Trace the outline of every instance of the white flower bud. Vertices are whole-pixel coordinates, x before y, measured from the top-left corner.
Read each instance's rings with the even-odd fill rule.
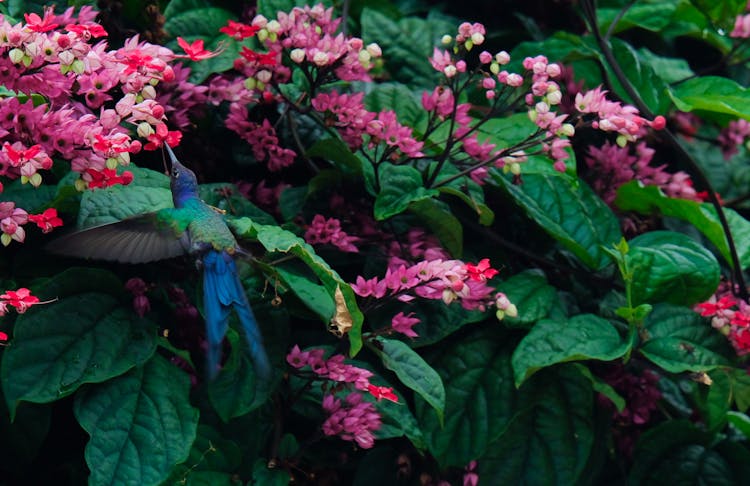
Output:
[[[304,50],[300,48],[296,48],[291,51],[290,54],[292,61],[298,64],[303,62],[305,59],[305,52]]]
[[[373,57],[381,57],[382,55],[382,50],[380,46],[376,43],[371,43],[366,46],[366,48],[367,52]]]
[[[441,41],[442,44],[445,45],[449,45],[453,40],[453,38],[449,35],[445,34],[447,35],[442,36]]]

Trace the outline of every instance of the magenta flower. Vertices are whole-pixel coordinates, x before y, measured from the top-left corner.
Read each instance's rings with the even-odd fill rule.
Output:
[[[418,337],[418,334],[412,329],[414,325],[419,324],[420,318],[412,317],[415,314],[412,312],[405,316],[403,312],[398,312],[392,319],[391,325],[394,330],[409,337]]]

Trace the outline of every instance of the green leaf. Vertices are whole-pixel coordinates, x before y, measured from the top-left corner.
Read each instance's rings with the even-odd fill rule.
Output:
[[[290,483],[292,478],[287,470],[281,468],[271,469],[268,466],[268,461],[264,459],[258,459],[253,466],[253,478],[255,484],[267,486],[286,486]]]
[[[476,310],[470,311],[457,304],[446,305],[441,301],[419,299],[411,304],[410,310],[414,311],[420,322],[415,325],[413,329],[419,336],[413,340],[413,347],[420,347],[437,343],[466,325],[483,321],[487,314]]]
[[[267,399],[270,392],[270,383],[258,382],[252,360],[244,350],[246,346],[244,339],[235,330],[230,328],[226,336],[231,346],[231,352],[228,359],[217,377],[208,383],[208,398],[221,419],[226,422],[235,417],[243,415],[262,405]]]
[[[356,297],[350,286],[321,258],[314,252],[313,248],[302,239],[292,233],[277,226],[257,224],[248,218],[240,218],[229,222],[236,235],[245,238],[255,238],[264,246],[267,251],[275,252],[290,253],[300,258],[317,276],[335,302],[337,291],[343,296],[343,306],[336,306],[337,312],[346,312],[351,320],[352,327],[348,332],[350,343],[350,355],[354,356],[362,348],[362,325],[364,317],[357,305]],[[337,318],[336,313],[332,317]],[[326,322],[327,327],[330,322]]]
[[[727,241],[715,209],[711,204],[676,198],[670,198],[663,194],[657,186],[643,186],[639,181],[632,181],[623,185],[618,189],[615,204],[621,209],[627,211],[634,211],[644,215],[659,213],[664,216],[673,217],[690,223],[714,244],[727,263],[732,265]],[[750,266],[750,223],[735,211],[729,208],[723,208],[737,247],[738,255],[743,269]]]
[[[412,91],[408,89],[405,85],[398,83],[385,83],[381,84],[376,84],[364,99],[365,107],[368,111],[374,112],[391,111],[395,112],[399,122],[408,126],[415,128],[423,121],[426,123],[426,113]]]
[[[156,350],[155,326],[147,320],[139,318],[128,308],[122,306],[116,298],[108,294],[89,290],[108,281],[111,276],[108,272],[82,269],[73,269],[50,280],[38,293],[41,299],[59,297],[60,301],[33,307],[17,319],[12,344],[4,354],[0,372],[5,397],[12,415],[20,401],[43,403],[54,401],[72,393],[85,383],[98,383],[120,375],[136,365],[145,362]]]
[[[546,371],[533,378],[522,390],[526,390],[526,402],[530,402],[488,447],[486,453],[478,458],[479,476],[484,483],[493,485],[516,484],[543,485],[566,485],[581,484],[586,478],[581,477],[594,445],[593,402],[592,389],[589,380],[572,367],[566,366]]]
[[[342,140],[334,138],[325,138],[316,142],[306,151],[306,155],[311,158],[315,157],[319,157],[329,161],[337,168],[344,172],[360,176],[362,175],[362,162],[349,148]]]
[[[690,238],[680,233],[664,231],[654,231],[640,235],[629,242],[630,250],[625,257],[633,274],[631,293],[633,304],[667,302],[682,305],[691,305],[705,300],[714,293],[719,283],[720,269],[715,257],[707,249]]]
[[[505,317],[502,322],[509,327],[526,327],[547,316],[557,297],[556,289],[548,284],[546,278],[542,272],[535,270],[526,270],[515,275],[503,282],[497,287],[498,291],[505,293],[508,298],[518,309],[518,317]]]
[[[50,202],[54,199],[57,192],[57,186],[53,185],[42,185],[36,188],[29,184],[22,184],[20,178],[8,184],[5,184],[2,194],[3,201],[12,201],[16,203],[16,206],[24,209],[31,214],[40,212],[48,207]]]
[[[748,439],[750,439],[750,418],[746,414],[741,412],[729,411],[727,415],[728,422],[735,427]]]
[[[472,333],[444,348],[440,355],[430,362],[441,377],[446,390],[445,423],[442,425],[435,410],[422,400],[416,400],[416,413],[430,451],[442,466],[451,465],[461,467],[485,453],[490,445],[501,433],[514,414],[516,398],[510,359],[515,342],[495,326]]]
[[[655,113],[666,113],[671,105],[669,96],[670,88],[666,83],[653,69],[648,63],[642,62],[634,48],[627,43],[618,39],[612,39],[613,53],[618,63],[629,81],[637,91],[644,103]],[[620,86],[618,82],[614,90],[632,103],[625,89]],[[609,79],[618,80],[613,72]]]
[[[691,79],[679,84],[673,88],[671,93],[672,99],[679,110],[689,112],[695,111],[727,114],[746,119],[750,119],[750,92],[736,82],[727,78],[715,76],[704,76]]]
[[[622,412],[626,406],[626,401],[613,387],[600,378],[592,374],[590,370],[584,365],[576,362],[573,366],[584,376],[591,382],[592,390],[602,395],[611,401],[615,406],[618,412]]]
[[[78,421],[91,438],[85,449],[86,461],[91,470],[90,483],[100,485],[130,484],[159,485],[168,475],[174,465],[186,459],[196,435],[198,411],[189,405],[190,381],[188,375],[157,355],[146,363],[119,377],[104,384],[86,388],[76,397],[74,412]]]
[[[197,434],[186,460],[174,468],[165,484],[204,484],[203,480],[207,474],[225,474],[231,478],[231,473],[235,472],[242,462],[242,452],[237,443],[222,436],[221,432],[210,426],[200,423],[197,428]],[[219,484],[231,484],[231,482],[219,480]]]
[[[731,354],[726,338],[715,330],[697,313],[687,308],[661,304],[654,307],[653,312],[646,318],[645,329],[647,337],[639,349],[643,356],[670,373],[709,371],[718,367],[729,365],[726,356]]]
[[[375,200],[374,209],[374,215],[377,220],[385,220],[406,210],[411,203],[430,198],[437,195],[438,191],[434,189],[428,189],[423,186],[421,174],[417,169],[406,165],[394,165],[390,163],[383,163],[379,168],[379,180],[381,189]]]
[[[362,37],[365,43],[376,42],[381,46],[386,68],[390,74],[392,79],[414,88],[432,89],[439,73],[425,60],[432,55],[433,47],[438,45],[442,36],[455,31],[455,25],[447,21],[430,17],[424,19],[413,17],[408,17],[395,21],[383,14],[371,8],[364,8],[361,15]]]
[[[708,18],[713,23],[726,29],[731,30],[736,16],[740,15],[745,9],[747,2],[743,0],[725,0],[721,1],[705,0],[690,0],[691,3]]]
[[[545,319],[536,323],[521,341],[513,354],[512,363],[516,387],[519,386],[534,373],[542,368],[564,362],[591,359],[610,361],[622,356],[630,349],[630,343],[622,339],[617,331],[610,322],[592,314],[582,314],[565,321]]]
[[[628,8],[624,15],[620,19],[613,33],[618,33],[635,27],[639,27],[651,31],[658,32],[669,24],[676,10],[676,3],[671,0],[656,0],[636,3]],[[599,8],[597,11],[597,18],[601,31],[607,31],[616,16],[621,12],[621,8]]]
[[[333,299],[327,291],[325,287],[314,282],[308,278],[290,269],[276,267],[276,270],[284,283],[289,286],[291,290],[308,308],[319,316],[322,320],[327,321],[334,315],[335,309],[335,304]]]
[[[240,44],[233,39],[218,31],[227,24],[228,20],[235,20],[234,14],[224,9],[210,6],[197,7],[176,13],[169,17],[164,25],[164,30],[169,33],[172,38],[183,37],[189,44],[199,39],[204,41],[205,49],[215,51],[222,45],[224,49],[217,56],[199,61],[182,60],[191,70],[190,81],[196,84],[203,82],[210,75],[232,69],[234,60],[239,57]],[[175,40],[166,44],[176,53],[184,52]]]
[[[718,442],[714,435],[697,429],[694,425],[684,420],[672,420],[647,430],[639,439],[635,450],[633,466],[628,477],[628,485],[693,484],[730,485],[744,484],[749,472],[750,453],[741,446],[724,441]]]
[[[656,75],[662,79],[666,83],[673,83],[693,76],[694,74],[687,60],[682,58],[676,58],[660,56],[645,48],[640,48],[638,51],[638,57],[642,63],[647,63]]]
[[[243,196],[234,184],[224,183],[199,184],[199,197],[208,204],[223,210],[227,211],[227,217],[239,217],[246,216],[259,223],[264,224],[276,224],[275,218],[258,207]]]
[[[523,174],[523,184],[516,185],[501,175],[496,175],[494,180],[510,194],[519,206],[543,229],[592,269],[599,270],[610,264],[608,255],[602,250],[602,246],[608,247],[622,238],[617,218],[601,199],[583,182],[566,174],[543,174]]]
[[[443,247],[449,251],[451,255],[457,258],[461,258],[463,251],[463,227],[461,223],[451,211],[449,206],[435,199],[431,198],[414,202],[409,205],[409,210],[417,216],[431,231],[440,241]]]
[[[413,390],[431,406],[437,414],[438,420],[442,423],[444,419],[445,399],[446,401],[444,386],[440,376],[424,359],[405,343],[397,340],[381,338],[376,339],[369,347],[380,357],[385,367],[394,372],[402,383]]]

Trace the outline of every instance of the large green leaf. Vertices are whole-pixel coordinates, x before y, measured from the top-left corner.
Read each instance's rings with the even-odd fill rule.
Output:
[[[195,474],[222,473],[229,475],[235,472],[241,463],[242,455],[240,448],[236,442],[223,437],[221,433],[213,427],[200,423],[197,428],[197,433],[187,458],[183,463],[174,468],[167,483],[172,484],[192,484],[196,482]]]
[[[627,340],[623,340],[613,325],[608,321],[592,314],[582,314],[565,321],[546,319],[537,322],[519,344],[513,354],[512,361],[516,386],[519,386],[534,373],[540,369],[558,363],[589,359],[608,361],[621,357],[630,349],[631,343]]]
[[[673,217],[690,223],[714,244],[727,263],[732,264],[727,241],[715,209],[711,204],[676,198],[672,198],[665,196],[657,186],[644,186],[638,181],[632,181],[618,188],[615,204],[622,210],[633,211],[643,214],[653,214],[657,212],[665,216]],[[739,258],[743,268],[750,266],[750,223],[732,209],[723,208],[733,235]]]
[[[731,29],[733,25],[735,17],[743,12],[747,4],[746,0],[724,0],[720,1],[708,0],[690,0],[691,3],[700,11],[713,23],[726,29]]]
[[[373,88],[367,95],[364,100],[366,109],[373,112],[394,111],[398,118],[399,122],[415,129],[422,120],[426,123],[426,113],[413,93],[405,85],[398,83],[386,83],[384,84],[376,84]]]
[[[593,394],[590,381],[570,365],[551,370],[546,370],[533,378],[522,389],[526,406],[478,459],[480,479],[487,484],[555,485],[562,486],[585,483],[582,473],[591,454],[594,443]]]
[[[356,297],[350,286],[321,258],[314,251],[305,241],[294,234],[277,226],[256,224],[250,218],[239,218],[229,222],[235,233],[241,237],[257,239],[268,251],[275,252],[290,253],[301,259],[315,274],[319,279],[336,303],[336,314],[329,317],[328,325],[331,318],[342,319],[351,319],[351,328],[347,331],[350,342],[350,353],[353,357],[362,347],[362,325],[364,317],[357,305]]]
[[[621,32],[636,27],[657,32],[669,24],[673,15],[676,10],[676,2],[669,0],[653,0],[651,1],[639,2],[630,6],[620,18],[614,32]],[[599,8],[597,11],[597,19],[600,27],[604,32],[609,28],[612,22],[621,12],[622,8]]]
[[[630,249],[626,257],[629,267],[633,273],[631,288],[632,304],[667,302],[683,305],[691,305],[707,299],[714,293],[719,283],[720,269],[715,257],[707,249],[684,234],[666,231],[654,231],[640,235],[629,242]]]
[[[33,307],[17,319],[12,344],[5,353],[0,372],[5,397],[12,415],[20,401],[42,403],[54,401],[72,393],[85,383],[98,383],[114,377],[147,360],[156,350],[155,326],[147,320],[139,318],[116,298],[109,294],[92,291],[92,287],[117,290],[120,284],[110,273],[99,270],[72,269],[52,279],[37,292],[42,299],[60,298],[60,301]]]
[[[416,413],[430,451],[443,466],[452,465],[461,467],[485,453],[490,445],[502,432],[514,414],[516,398],[510,361],[515,342],[497,328],[490,327],[468,335],[444,348],[439,356],[430,362],[442,378],[446,392],[445,422],[443,426],[433,408],[423,400],[416,400]]]
[[[182,37],[189,43],[199,40],[203,40],[205,49],[215,51],[221,48],[220,52],[217,56],[199,61],[183,60],[191,69],[190,81],[197,84],[202,82],[211,74],[218,73],[232,69],[234,60],[239,57],[240,44],[236,41],[218,30],[227,24],[228,20],[235,20],[234,14],[224,9],[210,6],[204,7],[196,7],[178,12],[174,11],[172,15],[167,18],[164,28],[172,38]],[[173,40],[166,45],[177,53],[184,53],[175,40]]]
[[[391,78],[413,88],[433,89],[438,74],[426,60],[432,55],[433,47],[438,45],[442,36],[455,30],[455,25],[447,21],[431,17],[424,19],[413,17],[403,18],[396,21],[371,8],[364,8],[361,15],[362,37],[366,43],[377,42],[382,48],[385,67],[391,75]]]
[[[439,192],[434,189],[428,189],[424,187],[421,174],[416,168],[406,165],[394,165],[390,163],[383,163],[378,169],[379,182],[381,189],[375,200],[374,209],[374,215],[377,220],[385,220],[406,210],[410,204],[436,196]]]
[[[12,201],[16,203],[16,206],[24,209],[31,214],[39,212],[46,208],[55,197],[57,190],[57,185],[41,185],[36,188],[29,184],[22,184],[20,178],[6,185],[5,183],[2,194],[2,201]]]
[[[518,308],[518,317],[505,317],[502,322],[509,327],[527,327],[540,319],[546,317],[553,306],[557,297],[556,289],[548,284],[543,272],[534,270],[526,270],[511,277],[500,284],[496,290],[505,293],[508,298]]]
[[[78,218],[78,228],[82,229],[109,223],[116,222],[131,216],[173,207],[172,196],[169,187],[169,180],[164,174],[151,170],[133,167],[129,168],[134,174],[134,181],[128,186],[118,185],[106,188],[87,191],[83,193]]]
[[[496,176],[494,180],[507,191],[532,219],[542,228],[589,267],[596,270],[602,269],[610,263],[609,258],[603,250],[601,246],[610,246],[621,238],[618,220],[602,200],[583,182],[566,174],[523,174],[523,184],[514,184],[503,176]]]
[[[750,92],[736,82],[727,78],[715,76],[705,76],[691,79],[674,87],[671,93],[672,99],[679,110],[689,112],[695,111],[727,114],[750,120]]]
[[[411,304],[410,308],[421,321],[412,328],[419,336],[413,340],[413,347],[420,347],[436,343],[442,340],[465,325],[480,322],[486,318],[486,314],[477,310],[471,311],[465,309],[459,304],[446,305],[441,301],[420,299]]]
[[[698,484],[723,485],[735,485],[744,484],[750,472],[750,454],[741,444],[724,441],[717,441],[714,435],[698,429],[692,424],[683,420],[672,420],[650,429],[639,438],[635,451],[633,465],[628,478],[628,485]]]
[[[688,371],[708,371],[728,364],[726,357],[732,353],[727,343],[726,338],[715,330],[697,313],[687,308],[662,304],[656,306],[645,321],[645,339],[639,351],[648,359],[668,372],[677,373]]]
[[[402,383],[413,390],[433,408],[437,414],[439,422],[443,423],[446,396],[444,386],[440,376],[425,360],[404,342],[390,339],[378,338],[369,346],[381,359],[384,366],[394,372]]]
[[[440,241],[443,247],[447,249],[455,258],[461,258],[463,251],[463,226],[456,216],[452,213],[449,206],[433,198],[429,198],[414,202],[409,206],[409,210],[420,218],[420,219]]]
[[[174,466],[186,459],[196,435],[198,411],[190,406],[189,394],[190,382],[189,376],[160,356],[156,354],[145,364],[107,383],[85,388],[76,398],[74,409],[77,420],[91,437],[85,449],[86,461],[91,470],[90,484],[103,485],[158,485],[167,477]]]

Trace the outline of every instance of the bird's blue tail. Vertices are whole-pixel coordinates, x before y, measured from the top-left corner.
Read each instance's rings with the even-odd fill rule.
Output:
[[[203,276],[204,308],[206,323],[208,343],[207,361],[208,365],[208,374],[211,379],[217,374],[221,352],[221,345],[228,326],[228,320],[232,307],[236,310],[246,336],[250,352],[259,381],[267,381],[271,375],[271,366],[262,341],[262,336],[238,275],[236,265],[231,255],[225,252],[209,251],[203,258]]]

